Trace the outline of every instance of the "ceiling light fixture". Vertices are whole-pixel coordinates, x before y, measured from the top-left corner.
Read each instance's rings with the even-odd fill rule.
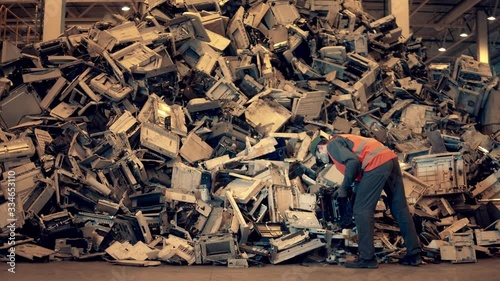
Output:
[[[496,20],[496,18],[492,15],[488,17],[487,20],[492,21]]]
[[[130,7],[126,6],[124,6],[120,9],[123,11],[129,11],[130,9]]]
[[[447,50],[445,49],[447,48],[441,47],[437,50],[441,52],[445,52]]]
[[[460,37],[466,38],[467,36],[468,38],[468,34],[466,32],[462,32],[460,35]]]

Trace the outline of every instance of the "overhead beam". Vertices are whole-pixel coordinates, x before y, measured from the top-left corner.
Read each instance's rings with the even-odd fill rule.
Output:
[[[69,9],[67,7],[66,11],[68,14],[69,15],[72,17],[77,17],[77,15]]]
[[[70,17],[65,19],[66,24],[85,23],[94,23],[102,20],[103,19],[98,17],[80,18],[79,17],[75,18]],[[21,20],[28,24],[31,24],[33,19],[27,18],[21,18]],[[11,23],[15,24],[16,23],[16,19],[7,19],[7,23]]]
[[[426,39],[424,38],[423,37],[422,42],[437,43],[454,43],[457,41],[455,40],[449,40],[451,39],[444,40],[436,38],[430,38]],[[466,38],[465,37],[463,42],[462,40],[462,43],[467,44],[474,44],[477,42],[473,40],[471,40],[470,36]],[[468,39],[470,40],[465,40]]]
[[[442,52],[431,58],[425,61],[425,63],[429,63],[443,56],[444,56],[444,54],[457,47],[461,44],[468,40],[466,39],[468,38],[464,38],[460,40],[451,45],[452,46],[447,47],[445,52]]]
[[[463,45],[462,44],[467,42],[469,38],[462,38],[462,39],[458,41],[452,45],[448,47],[446,52],[443,52],[425,61],[425,63],[429,63],[445,55],[445,54],[448,55],[453,53],[462,51],[464,49],[471,45],[469,44]],[[500,30],[500,24],[499,24],[489,30],[489,34],[493,34],[497,31]],[[475,36],[476,34],[475,28],[470,35],[469,37]],[[449,51],[454,50],[454,52]],[[460,47],[461,44],[462,46]]]
[[[82,17],[90,11],[96,4],[97,3],[92,3],[92,4],[88,6],[85,10],[80,13],[80,17]]]
[[[471,9],[477,4],[482,1],[480,0],[463,0],[463,1],[459,3],[456,7],[451,9],[442,19],[435,23],[436,25],[435,29],[439,31],[443,30],[447,27],[444,26],[452,23],[460,17],[465,13]]]
[[[101,7],[102,5],[110,14],[114,14],[117,12],[112,11],[106,3],[101,3]]]
[[[29,17],[34,18],[36,17],[28,11],[24,6],[18,3],[17,2],[17,6],[21,8]]]
[[[435,29],[435,24],[429,23],[420,23],[416,24],[411,24],[411,27],[424,28],[428,28]],[[444,28],[459,29],[461,29],[465,27],[464,25],[453,25],[449,24],[451,25],[443,25]]]
[[[426,5],[430,0],[425,0],[421,2],[419,6],[418,6],[411,12],[410,17],[412,17]]]
[[[491,64],[494,65],[498,63],[499,61],[500,63],[500,53],[498,54],[494,57],[491,59]]]

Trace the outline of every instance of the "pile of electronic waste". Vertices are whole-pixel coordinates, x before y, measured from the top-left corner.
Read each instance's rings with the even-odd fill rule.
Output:
[[[106,258],[117,264],[151,266],[162,262],[178,264],[226,264],[231,267],[299,261],[342,263],[356,252],[356,234],[349,200],[334,200],[331,193],[343,178],[333,165],[322,166],[309,152],[310,141],[318,133],[328,138],[333,131],[374,137],[398,153],[404,174],[406,194],[424,249],[425,261],[475,262],[476,255],[495,256],[500,242],[500,215],[497,207],[500,184],[499,116],[494,111],[499,98],[498,77],[494,77],[488,65],[462,55],[453,66],[442,64],[425,65],[425,48],[418,38],[403,38],[393,15],[376,20],[363,10],[360,0],[319,1],[187,1],[162,0],[148,7],[146,14],[127,18],[112,14],[85,31],[72,27],[56,40],[27,45],[20,49],[5,41],[1,60],[0,99],[0,158],[3,172],[0,197],[0,256],[16,255],[30,260],[41,261],[63,259],[85,260]],[[376,210],[375,241],[377,256],[382,262],[394,262],[404,254],[404,242],[382,196]]]

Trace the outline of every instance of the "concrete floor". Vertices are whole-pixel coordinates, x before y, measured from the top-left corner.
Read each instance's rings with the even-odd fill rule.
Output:
[[[16,264],[16,274],[7,272],[8,267],[3,261],[0,265],[0,280],[5,281],[110,281],[163,281],[167,280],[184,281],[228,281],[233,280],[244,281],[248,280],[255,281],[271,280],[276,281],[301,281],[312,280],[316,281],[337,280],[343,280],[356,281],[360,280],[373,281],[407,281],[422,280],[429,281],[436,280],[443,281],[500,280],[500,259],[481,259],[475,264],[431,264],[418,267],[409,267],[392,264],[383,264],[377,269],[349,269],[335,265],[314,265],[309,267],[297,265],[267,265],[263,267],[254,267],[247,269],[229,269],[222,266],[166,266],[143,268],[111,265],[106,262],[56,262],[47,264],[25,263]]]

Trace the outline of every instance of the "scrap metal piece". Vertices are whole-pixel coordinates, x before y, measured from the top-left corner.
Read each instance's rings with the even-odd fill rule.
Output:
[[[207,29],[206,31],[211,41],[207,44],[219,52],[223,52],[231,43],[231,41],[224,36],[221,35],[217,33],[211,31]]]
[[[427,135],[428,140],[430,141],[432,145],[431,154],[446,153],[447,151],[444,141],[439,131],[431,131],[433,132],[429,132]]]
[[[9,161],[18,159],[23,158],[29,158],[35,154],[35,147],[31,138],[27,137],[24,137],[19,139],[7,142],[0,143],[0,160],[5,161]]]
[[[265,99],[259,99],[252,103],[245,111],[245,117],[249,124],[253,126],[261,134],[266,136],[277,131],[279,129],[291,118],[291,113],[284,107],[275,100]]]
[[[201,188],[211,188],[211,177],[210,173],[186,165],[182,163],[175,163],[173,167],[172,177],[171,184],[172,188],[177,188],[189,192],[195,191]]]
[[[199,239],[195,244],[195,250],[200,252],[200,259],[198,259],[197,263],[202,264],[213,262],[225,261],[236,258],[239,253],[236,240],[233,236],[229,234],[223,235],[202,235]]]
[[[150,71],[155,70],[160,67],[162,61],[162,57],[157,53],[141,43],[138,42],[109,55],[117,62],[117,64],[125,70],[132,73],[146,73]]]
[[[474,231],[477,243],[477,245],[482,246],[487,246],[500,244],[500,231],[498,230],[491,230],[487,231],[479,229],[474,230]]]
[[[448,63],[432,63],[428,66],[430,78],[431,77],[433,81],[439,81],[443,75],[451,75],[451,65]]]
[[[128,22],[121,24],[109,29],[101,32],[113,38],[110,41],[108,36],[106,39],[105,36],[100,35],[98,43],[101,47],[111,50],[115,44],[122,44],[141,40],[141,36],[134,22]],[[105,37],[102,40],[101,37]]]
[[[470,222],[468,218],[464,218],[457,221],[450,226],[439,233],[439,236],[443,239],[451,236],[463,228]]]
[[[307,230],[311,233],[324,234],[325,232],[316,216],[313,212],[297,211],[286,210],[284,213],[284,221],[290,229],[298,231],[299,229],[303,230]]]
[[[160,266],[162,262],[158,261],[144,261],[126,260],[114,260],[109,262],[112,264],[121,265],[134,266],[143,267]]]
[[[38,183],[23,200],[23,208],[28,217],[33,217],[39,214],[53,196],[55,192],[54,188],[50,184]]]
[[[209,217],[213,208],[212,207],[212,206],[201,200],[197,200],[196,205],[196,211],[198,212],[205,217]]]
[[[325,100],[326,92],[320,91],[315,92],[310,92],[306,93],[303,97],[294,100],[292,107],[292,120],[296,116],[302,116],[307,119],[315,119],[319,117],[321,113],[321,109]]]
[[[240,234],[240,238],[239,243],[246,243],[249,235],[250,233],[250,228],[246,221],[245,220],[233,196],[232,191],[229,190],[225,192],[226,198],[226,200],[228,200],[230,204],[233,209],[234,214],[238,222],[239,226]]]
[[[429,186],[418,178],[408,173],[403,171],[402,173],[403,177],[403,182],[405,190],[406,199],[411,213],[413,213],[415,206],[419,201],[427,192]]]
[[[30,244],[22,244],[24,245],[20,245],[16,246],[16,250],[15,253],[21,257],[34,261],[46,260],[46,261],[50,259],[50,257],[56,253],[55,251],[36,245]]]
[[[197,199],[194,195],[185,193],[181,190],[171,189],[165,189],[165,199],[167,200],[183,202],[190,203],[196,203]]]
[[[411,104],[404,109],[401,116],[401,122],[405,124],[407,128],[411,129],[414,133],[419,134],[423,133],[423,128],[427,123],[432,121],[433,116],[435,116],[434,109],[433,107],[422,105]]]
[[[469,83],[474,84],[485,84],[493,77],[489,64],[477,61],[472,56],[462,55],[455,60],[454,68],[452,78],[459,82]]]
[[[279,25],[270,29],[268,33],[270,50],[273,52],[281,52],[285,51],[288,47],[288,29],[284,26],[283,25]]]
[[[125,111],[109,128],[110,131],[116,135],[118,135],[123,133],[129,138],[134,135],[138,131],[140,127],[138,122],[136,118],[132,116],[132,115],[129,111]]]
[[[270,6],[271,11],[277,23],[283,25],[293,24],[296,20],[300,18],[300,15],[297,9],[293,4],[288,1],[276,0],[267,2]]]
[[[253,77],[249,75],[245,75],[239,87],[247,96],[252,97],[258,94],[263,91],[264,87],[264,86],[257,82]]]
[[[226,191],[231,191],[234,198],[237,202],[242,204],[246,204],[250,202],[250,200],[254,199],[261,190],[267,187],[267,183],[265,181],[249,179],[236,178],[227,184],[224,188],[217,191],[216,194],[220,195],[225,194]]]
[[[201,233],[204,234],[213,234],[218,232],[223,222],[223,215],[224,211],[223,208],[219,207],[214,207],[211,212],[205,225]]]
[[[264,17],[271,7],[266,3],[261,2],[261,3],[256,4],[251,6],[250,7],[246,12],[247,12],[244,20],[244,24],[248,25],[254,28],[258,28],[259,25],[262,21]]]
[[[181,46],[177,51],[178,53],[182,55],[187,64],[193,68],[210,75],[214,69],[221,54],[217,52],[213,49],[206,43],[194,39],[188,41]]]
[[[106,214],[108,214],[112,216],[116,215],[116,214],[120,208],[119,204],[106,200],[99,199],[96,205],[96,211],[102,212]]]
[[[221,79],[215,83],[206,93],[207,97],[212,100],[219,100],[223,103],[227,103],[231,102],[235,106],[231,110],[231,114],[237,116],[242,115],[244,108],[242,107],[248,100],[248,98],[231,82],[225,79]]]
[[[141,211],[138,211],[135,215],[138,222],[140,226],[141,231],[144,238],[144,242],[149,244],[150,243],[152,242],[152,236],[147,222],[144,216]]]
[[[209,146],[209,144],[202,140],[198,135],[194,133],[190,133],[184,141],[183,139],[183,144],[178,153],[187,161],[192,164],[200,161],[209,159],[213,152],[213,148]]]
[[[341,185],[344,179],[344,175],[339,171],[335,165],[328,164],[325,168],[318,173],[317,178],[317,183],[322,184],[326,186],[334,186]]]
[[[174,256],[177,256],[186,261],[189,265],[194,264],[196,260],[195,249],[187,240],[177,237],[173,235],[169,235],[169,237],[163,240],[163,248],[158,254],[158,259],[169,262],[172,261]]]
[[[148,235],[145,222],[141,219],[142,222],[139,222],[138,217],[131,215],[118,215],[112,219],[113,221],[112,230],[115,235],[115,240],[122,241],[128,241],[132,244],[135,244],[140,241],[145,242],[147,238],[148,240],[152,237],[148,236]]]
[[[234,15],[229,24],[226,33],[227,37],[231,40],[231,43],[234,49],[247,49],[250,45],[250,40],[247,33],[243,22],[244,8],[240,7]]]
[[[59,104],[50,111],[50,115],[57,118],[63,119],[67,119],[79,108],[78,105],[74,105],[63,102]]]
[[[179,145],[180,141],[178,136],[163,129],[157,125],[147,122],[142,124],[140,133],[140,137],[141,145],[153,151],[165,156],[172,158],[176,158],[179,152]]]
[[[449,239],[451,246],[441,246],[440,248],[441,260],[449,260],[453,263],[462,263],[475,262],[477,261],[474,246],[473,237],[473,233],[453,233]]]
[[[249,253],[258,255],[266,257],[270,256],[269,255],[269,251],[261,247],[254,246],[250,246],[245,244],[240,244],[239,247],[240,251],[244,252],[245,253]]]
[[[270,260],[272,264],[277,264],[283,262],[299,255],[303,254],[321,247],[325,245],[327,245],[318,238],[305,243],[301,244],[289,249],[277,253],[273,252],[271,256]]]
[[[325,46],[319,50],[320,55],[321,59],[330,59],[334,61],[336,63],[342,64],[346,62],[347,58],[347,52],[345,47],[343,46]]]
[[[9,128],[19,124],[20,122],[25,121],[24,118],[29,115],[38,115],[42,113],[40,106],[40,99],[37,93],[33,87],[29,85],[23,85],[15,89],[10,92],[8,97],[0,101],[0,123],[3,128]]]
[[[427,191],[427,195],[436,195],[458,193],[466,191],[467,187],[467,181],[462,153],[443,153],[433,155],[416,157],[412,159],[412,164],[414,171],[414,176],[431,187]]]
[[[477,91],[459,87],[458,90],[459,92],[455,102],[457,108],[463,110],[468,113],[474,116],[478,116],[479,112],[484,104],[484,100],[486,96],[483,91]]]
[[[487,199],[492,198],[496,198],[500,192],[500,171],[496,171],[496,172],[490,175],[485,179],[477,184],[473,190],[471,192],[472,196],[475,197],[481,195],[481,197]]]
[[[147,255],[143,252],[133,252],[134,246],[128,242],[120,243],[119,241],[115,241],[107,248],[106,248],[105,252],[112,257],[117,260],[133,259],[134,260],[143,261],[147,259]]]
[[[309,232],[302,230],[297,232],[286,235],[279,238],[274,239],[270,239],[270,243],[273,248],[277,251],[282,251],[288,249],[304,242],[309,238]]]
[[[148,100],[141,110],[139,114],[137,119],[141,122],[151,122],[166,128],[175,133],[182,136],[187,136],[187,128],[185,122],[185,118],[184,113],[182,107],[178,105],[174,105],[170,106],[165,102],[161,98],[155,94],[151,94],[148,98]]]
[[[429,154],[430,148],[428,144],[424,141],[422,141],[418,139],[412,139],[410,140],[396,143],[395,148],[402,153],[403,159],[408,162],[412,161],[415,157],[424,156]]]
[[[132,93],[133,90],[131,86],[127,85],[124,85],[111,76],[109,76],[105,73],[101,73],[92,79],[90,83],[90,87],[95,91],[113,101],[118,102],[122,100]]]
[[[370,34],[370,41],[375,44],[385,49],[387,49],[393,46],[399,42],[399,39],[402,33],[402,29],[397,26],[396,20],[394,15],[390,15],[383,18],[377,20],[370,23],[370,27],[376,32]]]
[[[22,74],[23,82],[26,83],[41,82],[49,80],[56,79],[60,78],[62,74],[60,70],[57,68],[29,68],[27,69],[23,69],[23,76]]]
[[[292,193],[291,187],[274,185],[269,189],[268,200],[269,210],[270,222],[280,222],[284,220],[286,213],[294,204],[294,199]]]
[[[186,39],[193,38],[203,41],[207,42],[211,41],[204,26],[203,25],[201,16],[197,13],[189,12],[184,12],[181,17],[178,17],[168,23],[168,27],[172,34],[175,41],[182,41]]]
[[[397,112],[401,111],[411,104],[414,101],[410,99],[406,99],[404,100],[398,100],[393,104],[391,109],[382,116],[381,121],[384,125],[385,125],[389,124],[393,115]]]
[[[251,132],[243,129],[237,126],[227,122],[218,122],[211,127],[211,132],[207,139],[207,141],[210,145],[215,146],[221,142],[222,138],[226,137],[230,139],[244,144],[248,138],[251,145],[257,144],[257,140],[251,137],[250,136]]]
[[[235,258],[230,258],[232,259],[228,259],[227,264],[228,262],[228,268],[234,268],[238,269],[247,268],[249,267],[247,259]]]

